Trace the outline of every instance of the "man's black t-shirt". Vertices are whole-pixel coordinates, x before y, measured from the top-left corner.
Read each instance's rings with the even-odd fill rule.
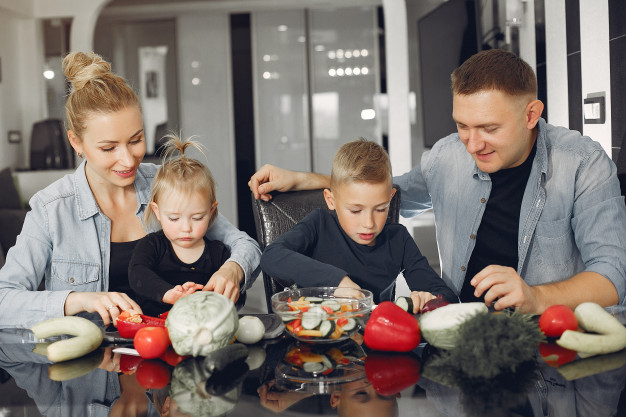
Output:
[[[511,267],[517,270],[518,258],[518,235],[521,204],[536,152],[536,142],[526,161],[519,166],[498,171],[489,175],[492,182],[492,188],[476,236],[476,243],[468,264],[467,270],[460,296],[461,302],[484,301],[483,297],[477,298],[473,295],[475,289],[470,283],[471,279],[484,268],[490,265],[498,265]]]

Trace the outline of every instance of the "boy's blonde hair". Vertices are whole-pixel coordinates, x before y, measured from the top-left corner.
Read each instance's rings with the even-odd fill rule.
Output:
[[[202,146],[191,138],[184,140],[173,133],[165,136],[169,140],[163,145],[163,163],[159,168],[153,181],[150,199],[150,203],[159,204],[159,200],[165,196],[175,193],[181,197],[185,198],[196,192],[205,193],[210,206],[216,201],[215,181],[209,169],[198,160],[185,156],[185,151],[189,148],[194,148],[203,153]],[[157,221],[152,209],[146,209],[143,222],[148,226]],[[216,207],[213,211],[209,220],[209,227],[213,224],[218,212]],[[181,155],[170,157],[177,152]]]
[[[333,161],[330,184],[332,189],[344,183],[357,182],[382,183],[386,182],[392,185],[392,171],[390,161],[387,153],[382,146],[374,142],[361,138],[360,139],[346,143],[340,147],[335,156]]]
[[[134,105],[141,111],[140,101],[134,91],[123,78],[111,72],[111,64],[95,53],[74,52],[66,55],[62,62],[63,72],[70,84],[70,89],[66,103],[66,128],[72,131],[81,139],[86,127],[87,119],[92,113],[113,113]]]

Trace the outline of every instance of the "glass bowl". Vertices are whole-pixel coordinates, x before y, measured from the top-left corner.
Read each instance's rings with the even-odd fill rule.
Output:
[[[365,366],[366,355],[361,346],[352,339],[336,344],[309,344],[293,341],[286,351],[285,355],[275,368],[276,387],[283,390],[304,392],[315,394],[330,394],[340,385],[354,381],[366,379]]]
[[[369,290],[335,287],[311,287],[307,288],[287,289],[272,296],[271,301],[273,312],[280,317],[285,324],[285,328],[288,334],[301,341],[311,343],[333,343],[347,339],[355,332],[364,326],[371,311],[373,303],[373,295]]]

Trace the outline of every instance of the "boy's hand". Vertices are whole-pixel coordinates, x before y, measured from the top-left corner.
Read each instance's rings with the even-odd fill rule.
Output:
[[[421,311],[425,303],[437,297],[431,293],[427,292],[419,291],[413,291],[410,295],[413,302],[413,314],[416,314]]]
[[[337,297],[358,298],[362,298],[363,296],[362,292],[352,291],[352,289],[360,289],[361,287],[355,283],[346,275],[340,282],[338,286],[339,288],[334,292],[334,296]]]
[[[338,286],[338,287],[342,287],[351,288],[360,289],[361,287],[352,281],[348,276],[344,276],[340,282]]]

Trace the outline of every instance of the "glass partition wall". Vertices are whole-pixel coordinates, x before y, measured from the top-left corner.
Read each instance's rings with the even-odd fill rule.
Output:
[[[352,7],[337,9],[316,9],[254,12],[251,16],[251,28],[253,43],[253,63],[256,160],[257,166],[268,163],[291,169],[330,173],[333,154],[342,144],[360,137],[382,142],[382,135],[374,109],[374,99],[380,90],[377,11],[377,7]]]

